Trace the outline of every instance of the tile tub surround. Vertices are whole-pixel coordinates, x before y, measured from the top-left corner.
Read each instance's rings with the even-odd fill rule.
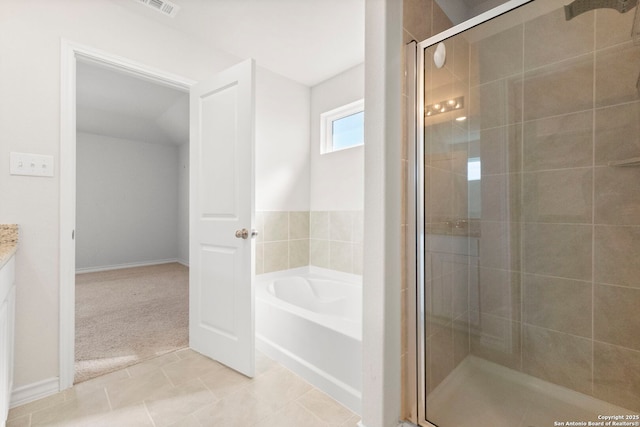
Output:
[[[256,211],[256,223],[258,234],[256,248],[256,275],[312,265],[352,274],[362,274],[362,249],[363,215],[362,211]]]
[[[17,224],[0,224],[0,269],[12,255],[16,252],[18,243],[19,233],[19,228]]]

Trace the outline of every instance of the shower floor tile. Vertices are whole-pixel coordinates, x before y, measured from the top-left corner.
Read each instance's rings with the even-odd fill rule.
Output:
[[[427,403],[427,418],[439,427],[476,427],[480,426],[503,427],[546,427],[566,425],[570,422],[594,422],[601,421],[597,415],[612,415],[635,414],[633,412],[576,392],[503,367],[470,355],[444,382],[430,394]]]

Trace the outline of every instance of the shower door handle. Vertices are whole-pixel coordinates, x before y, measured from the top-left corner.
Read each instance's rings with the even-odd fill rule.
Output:
[[[237,238],[248,239],[249,237],[253,238],[257,236],[258,232],[257,231],[253,229],[250,231],[244,228],[235,232],[235,237]]]

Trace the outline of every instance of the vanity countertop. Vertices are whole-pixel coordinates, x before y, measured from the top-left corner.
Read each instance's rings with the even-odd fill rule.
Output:
[[[12,255],[16,252],[18,243],[19,228],[17,224],[0,224],[0,268],[2,268]]]

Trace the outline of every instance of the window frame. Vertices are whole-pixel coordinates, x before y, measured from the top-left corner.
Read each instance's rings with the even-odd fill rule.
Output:
[[[334,109],[325,112],[320,115],[320,128],[321,132],[320,139],[320,150],[321,154],[326,154],[346,150],[353,148],[364,146],[364,138],[361,144],[338,148],[334,148],[333,143],[333,123],[338,120],[342,119],[349,116],[357,114],[365,111],[364,99],[359,99],[359,100],[346,104]]]

